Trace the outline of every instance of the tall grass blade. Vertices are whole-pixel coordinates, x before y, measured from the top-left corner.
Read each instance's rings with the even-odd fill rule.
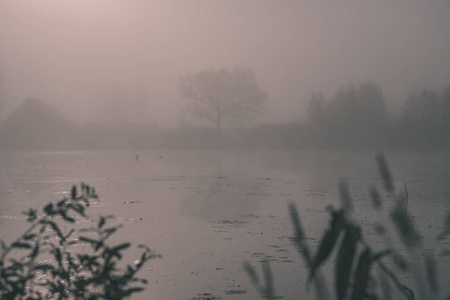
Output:
[[[383,180],[385,190],[389,192],[394,192],[394,187],[390,171],[388,167],[387,163],[383,154],[377,154],[376,156],[376,160],[380,174]]]
[[[450,212],[447,212],[447,215],[444,222],[444,226],[443,230],[439,235],[437,238],[438,242],[439,241],[443,240],[446,236],[450,234]]]
[[[437,278],[437,274],[436,267],[437,269],[436,262],[432,253],[428,252],[426,252],[424,258],[425,260],[426,272],[428,283],[430,290],[435,297],[438,293],[439,287]]]
[[[269,260],[265,260],[262,264],[262,267],[265,281],[264,296],[264,297],[269,298],[273,298],[275,297],[274,284],[272,272],[270,266]]]
[[[366,292],[368,284],[370,272],[371,264],[372,264],[371,257],[371,251],[367,248],[360,256],[356,269],[354,279],[354,284],[352,293],[350,299],[353,300],[363,300],[366,296]]]
[[[353,202],[351,198],[349,190],[348,185],[345,181],[341,181],[340,183],[339,181],[339,186],[340,200],[343,206],[344,211],[349,212],[351,212],[353,209]]]
[[[396,275],[390,270],[382,263],[379,261],[377,261],[377,264],[380,269],[380,270],[384,272],[399,291],[406,299],[411,300],[415,300],[415,295],[413,291],[409,288],[400,282]]]
[[[394,210],[391,214],[391,218],[395,225],[398,232],[402,238],[404,243],[408,250],[412,250],[414,248],[422,245],[422,239],[417,231],[410,215],[403,209],[402,201],[399,200]]]
[[[288,205],[288,209],[291,217],[291,221],[294,229],[294,240],[297,250],[301,255],[309,268],[311,270],[313,262],[309,247],[308,246],[305,241],[305,235],[300,220],[297,209],[295,204],[291,202]],[[316,274],[314,283],[316,294],[317,299],[330,299],[330,294],[324,280],[320,274]]]
[[[330,255],[342,230],[343,230],[345,224],[345,220],[342,211],[332,211],[331,214],[332,217],[330,221],[330,225],[328,229],[324,234],[319,245],[317,252],[313,260],[310,272],[309,281],[314,277],[316,271],[325,261]]]
[[[259,290],[260,286],[259,277],[255,270],[254,270],[252,266],[248,261],[244,261],[243,263],[243,267],[245,271],[250,278],[250,281],[251,279],[253,285]]]
[[[372,202],[374,208],[378,210],[382,208],[382,203],[380,195],[377,189],[373,186],[369,188],[369,192]]]
[[[378,273],[378,276],[381,287],[382,297],[382,299],[387,300],[392,300],[391,287],[388,280],[387,279],[385,275],[384,277],[380,270]]]
[[[346,229],[345,234],[338,252],[336,263],[336,272],[335,279],[336,295],[339,300],[344,299],[348,289],[350,282],[350,276],[354,259],[355,254],[357,249],[358,242],[360,235],[358,227],[352,225],[348,225]]]
[[[297,209],[294,203],[289,203],[288,206],[289,212],[291,217],[291,221],[293,225],[294,229],[295,238],[299,240],[304,240],[305,236],[303,229],[301,225],[300,220]]]

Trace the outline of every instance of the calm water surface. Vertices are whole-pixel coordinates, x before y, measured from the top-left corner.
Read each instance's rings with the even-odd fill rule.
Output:
[[[341,180],[348,182],[355,207],[354,218],[363,224],[365,237],[381,250],[385,246],[373,235],[372,224],[389,217],[375,213],[368,198],[367,188],[375,184],[381,191],[381,183],[372,153],[292,152],[260,152],[162,151],[114,151],[33,153],[29,152],[0,152],[0,237],[10,242],[27,227],[21,212],[31,207],[38,207],[67,195],[72,185],[84,182],[95,187],[100,198],[89,211],[92,216],[114,214],[117,222],[124,224],[120,232],[119,240],[131,240],[134,244],[145,243],[162,255],[163,259],[150,261],[141,275],[149,279],[149,284],[145,292],[138,295],[134,299],[190,299],[201,293],[209,293],[223,299],[258,299],[257,295],[242,268],[242,261],[248,260],[260,270],[260,261],[269,260],[275,275],[276,293],[286,299],[299,299],[304,293],[306,275],[303,262],[289,240],[292,234],[286,203],[296,202],[311,247],[315,247],[329,219],[324,208],[330,204],[338,206],[338,185]],[[408,208],[424,238],[426,247],[435,252],[450,248],[449,243],[436,246],[434,239],[442,228],[444,215],[450,208],[450,155],[445,153],[387,153],[387,157],[398,192],[403,194],[405,182],[409,196]],[[441,288],[448,291],[450,284],[449,259],[442,259],[438,269],[441,280]],[[382,192],[385,208],[388,212],[394,206],[394,200]],[[138,256],[137,250],[132,250],[129,255]]]

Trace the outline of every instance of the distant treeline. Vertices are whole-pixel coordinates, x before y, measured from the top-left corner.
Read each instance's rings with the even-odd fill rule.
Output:
[[[402,111],[399,115],[391,115],[387,112],[385,100],[380,87],[373,83],[362,83],[357,86],[352,85],[341,87],[332,98],[326,99],[321,93],[313,94],[309,102],[307,125],[309,136],[315,148],[324,149],[344,148],[349,149],[416,149],[427,150],[450,149],[450,86],[446,87],[439,93],[431,89],[413,90],[407,95]]]
[[[214,127],[186,125],[175,128],[159,128],[154,124],[124,122],[109,126],[92,123],[82,125],[69,121],[53,107],[39,100],[31,99],[26,101],[14,111],[0,127],[0,150],[84,150],[114,148],[216,148],[221,147],[231,149],[282,149],[291,150],[314,149],[385,150],[391,149],[408,150],[431,150],[450,149],[450,85],[439,92],[426,88],[411,91],[405,98],[402,111],[396,115],[389,113],[381,88],[375,84],[370,82],[340,87],[333,96],[327,99],[320,93],[313,94],[308,104],[307,118],[302,121],[278,124],[263,124],[253,127],[224,129],[221,136]]]
[[[182,149],[213,148],[221,147],[239,149],[259,148],[264,149],[301,149],[306,138],[305,126],[297,123],[281,124],[269,124],[258,126],[254,128],[237,128],[225,130],[221,138],[217,133],[216,128],[205,126],[196,126],[186,125],[175,128],[159,128],[154,124],[148,123],[119,122],[108,126],[93,122],[82,125],[65,119],[63,115],[52,106],[38,99],[28,99],[12,112],[4,123],[0,124],[0,150],[25,150],[38,151],[71,150],[117,149],[138,148],[144,149],[159,148],[178,148]]]

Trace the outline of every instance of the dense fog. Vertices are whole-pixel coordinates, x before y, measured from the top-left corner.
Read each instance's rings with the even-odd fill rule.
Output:
[[[355,138],[345,127],[359,127],[355,118],[365,118],[361,110],[369,110],[377,120],[363,126],[371,137],[371,141],[355,142],[358,147],[383,147],[388,143],[385,130],[403,136],[416,127],[428,126],[439,132],[433,140],[440,139],[446,127],[448,96],[444,91],[450,83],[450,20],[450,4],[446,1],[382,1],[362,3],[358,1],[331,2],[295,1],[103,1],[37,1],[5,0],[0,3],[0,89],[2,128],[3,148],[33,148],[34,142],[20,141],[20,135],[32,135],[44,145],[52,140],[38,139],[39,133],[20,133],[12,127],[36,127],[39,116],[51,123],[41,108],[21,115],[19,107],[29,99],[37,99],[60,113],[58,124],[66,119],[59,129],[61,135],[82,141],[59,141],[60,148],[119,147],[180,146],[199,146],[195,139],[205,139],[217,125],[217,121],[205,119],[199,110],[193,113],[192,98],[183,94],[180,85],[181,79],[204,72],[232,71],[240,67],[252,72],[254,82],[264,96],[256,114],[244,122],[224,123],[224,130],[242,132],[242,128],[247,128],[246,134],[254,140],[263,135],[266,141],[249,142],[253,148],[264,143],[272,147],[304,148],[308,145],[337,146],[345,142],[323,142],[329,136],[349,141]],[[408,125],[412,113],[407,103],[413,93],[420,95],[429,93],[436,103],[428,105],[424,102],[416,108],[433,106],[430,110],[439,115],[425,117],[441,124]],[[356,116],[348,117],[336,107],[347,103],[360,85],[372,85],[377,93],[374,101],[365,98],[355,101],[380,102],[363,108],[347,107]],[[327,110],[328,125],[319,124],[317,108]],[[234,146],[250,138],[229,136]],[[337,125],[329,120],[343,117],[348,124]],[[372,105],[382,105],[382,111],[370,111]],[[327,126],[340,129],[343,133],[328,132]],[[290,142],[269,140],[271,135],[284,139]],[[405,147],[415,144],[410,137]],[[100,138],[105,139],[96,143],[88,142]],[[183,135],[189,142],[179,142]],[[247,119],[242,112],[240,119]],[[362,131],[356,135],[368,135]]]
[[[242,300],[247,299],[332,299],[326,290],[343,299],[450,299],[450,210],[450,0],[338,0],[0,0],[0,299],[120,299],[138,293],[130,299]]]

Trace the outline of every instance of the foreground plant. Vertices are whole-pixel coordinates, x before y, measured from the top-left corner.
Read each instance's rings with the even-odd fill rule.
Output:
[[[86,215],[86,210],[90,205],[91,201],[98,198],[94,188],[82,183],[79,194],[76,185],[72,187],[70,198],[64,198],[55,203],[51,202],[44,206],[40,214],[34,208],[24,213],[31,225],[20,237],[9,245],[1,240],[0,273],[0,299],[9,299],[123,299],[143,290],[147,280],[136,276],[147,261],[161,256],[155,254],[145,245],[137,246],[143,249],[140,258],[132,265],[123,266],[120,262],[123,256],[123,252],[132,245],[128,242],[112,245],[107,242],[121,225],[108,227],[107,222],[112,216],[100,216],[98,220],[93,220]],[[68,232],[63,231],[65,227],[71,228]],[[95,226],[89,226],[94,222]]]
[[[307,285],[313,284],[317,299],[349,299],[353,300],[372,299],[398,299],[402,298],[412,300],[418,295],[419,299],[439,299],[440,293],[436,269],[437,264],[433,252],[424,248],[422,238],[416,229],[414,222],[407,210],[408,198],[406,187],[404,195],[396,193],[390,172],[383,155],[377,155],[376,159],[383,182],[383,189],[398,202],[390,214],[390,218],[406,250],[407,258],[395,250],[388,236],[388,232],[383,224],[376,223],[374,229],[378,236],[383,238],[387,246],[384,250],[376,252],[370,245],[369,241],[365,239],[360,225],[352,220],[353,203],[347,186],[343,181],[340,185],[340,198],[342,206],[339,210],[329,205],[327,209],[330,215],[329,227],[322,235],[316,253],[313,255],[306,241],[306,236],[301,223],[297,208],[293,203],[289,204],[289,210],[294,231],[293,239],[295,246],[305,262],[309,270]],[[250,263],[244,261],[244,267],[254,285],[263,298],[275,298],[273,278],[269,262],[263,262],[263,275],[265,282],[261,283],[258,275]],[[334,293],[336,297],[332,297],[324,278],[320,272],[320,268],[335,254]],[[374,209],[380,211],[382,207],[381,196],[376,188],[371,187],[369,193]],[[399,274],[412,276],[416,281],[416,293],[410,288],[401,282]],[[448,214],[444,224],[444,230],[436,239],[437,244],[450,234],[450,214]],[[394,271],[387,267],[386,260],[390,261],[394,266]],[[450,255],[450,249],[441,253],[441,257]],[[417,255],[423,260],[418,262]],[[446,299],[450,299],[448,294]]]

